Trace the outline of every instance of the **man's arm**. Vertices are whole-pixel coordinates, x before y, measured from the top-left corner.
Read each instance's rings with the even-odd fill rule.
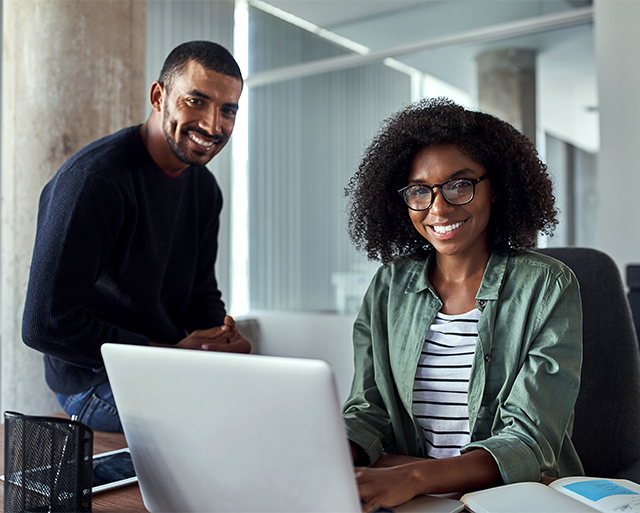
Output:
[[[226,312],[216,277],[216,267],[220,221],[220,216],[223,205],[222,193],[214,177],[208,169],[197,168],[192,170],[197,180],[197,185],[194,189],[191,202],[197,206],[190,219],[191,224],[198,229],[197,262],[196,270],[191,287],[190,295],[183,321],[184,327],[188,333],[205,330],[224,325],[224,319]]]
[[[185,349],[238,353],[249,353],[251,350],[251,344],[238,332],[235,320],[230,316],[226,315],[222,326],[212,328],[204,330],[196,330],[183,339],[178,343],[174,345],[161,344],[150,341],[148,345],[158,347],[169,347]]]
[[[114,325],[96,316],[88,307],[96,281],[108,264],[114,247],[118,243],[119,231],[124,218],[124,205],[121,192],[108,181],[94,178],[89,179],[81,173],[72,170],[56,176],[45,188],[41,196],[38,214],[38,223],[24,312],[22,331],[24,343],[37,350],[75,365],[90,369],[98,369],[103,366],[100,350],[101,343],[112,342],[142,345],[148,344],[146,337]]]
[[[198,206],[196,214],[198,221],[193,223],[200,230],[196,271],[187,310],[184,317],[184,326],[190,334],[171,347],[179,348],[240,353],[249,353],[251,349],[250,343],[239,334],[234,319],[226,314],[215,274],[215,265],[217,257],[220,216],[223,203],[222,193],[214,177],[208,169],[193,169],[199,185],[194,189],[196,195],[194,204]],[[152,341],[150,345],[163,345]],[[223,316],[223,325],[218,325]]]

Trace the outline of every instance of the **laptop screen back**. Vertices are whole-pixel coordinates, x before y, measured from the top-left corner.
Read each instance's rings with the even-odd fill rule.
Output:
[[[359,512],[360,505],[331,368],[321,360],[230,354],[113,344],[105,344],[102,349],[105,364],[139,481],[145,506],[151,511],[201,512],[206,511],[332,511]]]

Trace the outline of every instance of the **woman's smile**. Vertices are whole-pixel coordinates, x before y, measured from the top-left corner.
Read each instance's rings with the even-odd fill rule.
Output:
[[[431,225],[431,228],[438,234],[446,234],[458,229],[467,221],[462,221],[456,223],[445,225]]]

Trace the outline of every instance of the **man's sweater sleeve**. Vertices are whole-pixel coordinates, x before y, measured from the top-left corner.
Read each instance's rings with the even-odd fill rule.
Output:
[[[23,319],[22,333],[25,344],[44,353],[82,367],[98,369],[103,366],[100,348],[105,341],[142,345],[148,344],[146,337],[126,330],[99,319],[87,307],[95,283],[107,264],[114,246],[117,242],[119,229],[125,214],[123,197],[118,188],[103,178],[69,171],[58,174],[44,189],[40,199],[36,237]]]
[[[220,222],[220,215],[223,204],[222,193],[214,178],[207,169],[206,180],[206,187],[203,183],[198,189],[199,193],[205,195],[198,200],[207,207],[200,213],[201,219],[199,224],[203,226],[197,262],[197,270],[187,310],[185,314],[184,325],[188,332],[206,329],[222,325],[226,314],[225,306],[217,282],[215,271],[215,266],[218,250],[218,237]]]

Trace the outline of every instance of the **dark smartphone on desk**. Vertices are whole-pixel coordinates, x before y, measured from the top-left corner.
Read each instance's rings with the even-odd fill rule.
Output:
[[[129,448],[124,448],[116,450],[100,453],[93,456],[93,481],[92,494],[97,494],[132,484],[138,481],[133,465]],[[24,470],[25,486],[35,491],[46,495],[50,493],[49,478],[51,471],[51,466],[45,466]],[[22,487],[23,479],[23,472],[17,472],[10,477],[11,482]],[[5,480],[5,476],[1,475],[0,480]]]
[[[133,465],[130,452],[128,448],[125,448],[97,454],[93,456],[93,483],[92,494],[100,493],[135,483],[137,479]]]

